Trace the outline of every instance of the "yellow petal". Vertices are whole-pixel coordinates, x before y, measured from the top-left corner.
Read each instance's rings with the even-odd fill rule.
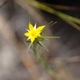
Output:
[[[37,37],[41,37],[41,34],[38,34]]]
[[[33,43],[35,39],[33,36],[31,39],[31,43]]]
[[[34,28],[32,24],[30,22],[29,24],[29,29],[31,32]]]
[[[40,26],[36,29],[38,33],[39,32],[40,33],[43,29],[45,26],[45,25],[41,26]]]
[[[31,35],[27,32],[23,34],[26,36],[30,36]]]

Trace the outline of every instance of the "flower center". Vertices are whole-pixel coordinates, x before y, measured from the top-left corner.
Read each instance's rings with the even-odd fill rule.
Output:
[[[32,33],[32,36],[35,37],[37,35],[34,33]]]

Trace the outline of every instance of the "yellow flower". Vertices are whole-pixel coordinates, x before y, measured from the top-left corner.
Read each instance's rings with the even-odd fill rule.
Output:
[[[30,40],[32,44],[37,38],[41,38],[42,37],[41,33],[45,26],[46,25],[40,26],[37,28],[36,29],[36,24],[33,26],[30,22],[29,24],[29,30],[26,30],[28,31],[23,34],[27,37],[28,37],[28,40]]]

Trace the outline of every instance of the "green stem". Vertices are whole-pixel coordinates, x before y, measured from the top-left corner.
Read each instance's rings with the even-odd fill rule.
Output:
[[[32,47],[34,54],[34,55],[38,60],[41,66],[47,71],[50,76],[55,77],[55,75],[51,68],[49,67],[42,56],[42,55],[39,54],[36,49],[36,44],[33,44],[33,49]]]

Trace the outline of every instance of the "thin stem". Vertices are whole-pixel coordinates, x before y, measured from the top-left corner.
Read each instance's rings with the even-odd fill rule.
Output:
[[[36,44],[33,44],[33,49],[32,47],[34,54],[34,55],[38,60],[41,66],[47,71],[49,75],[55,78],[56,77],[54,72],[52,70],[47,64],[44,59],[43,56],[38,53],[36,49]]]

